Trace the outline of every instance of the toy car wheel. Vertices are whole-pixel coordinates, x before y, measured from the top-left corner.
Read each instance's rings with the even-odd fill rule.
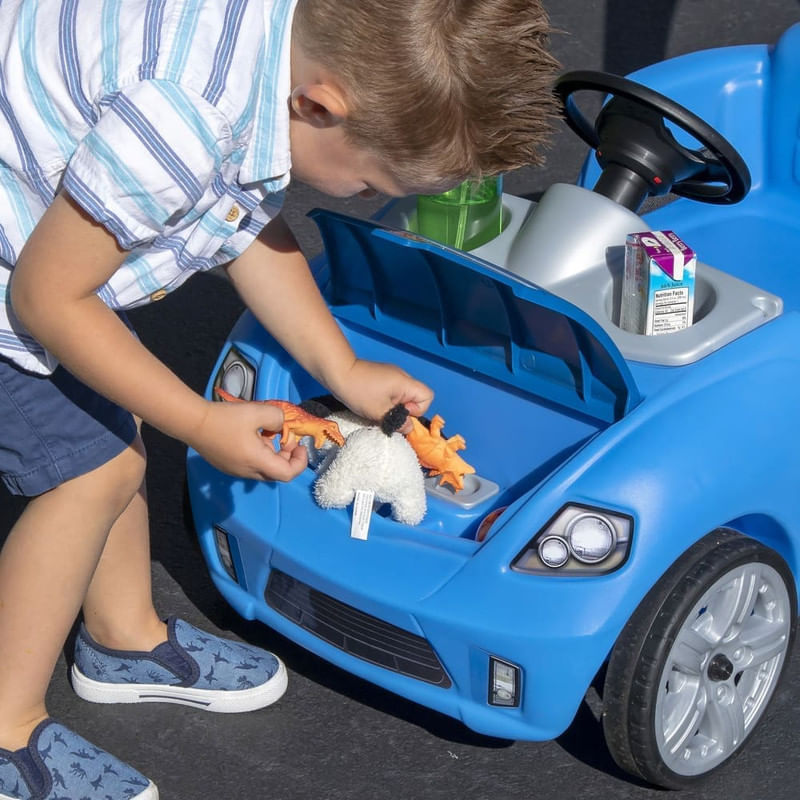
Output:
[[[754,540],[728,530],[719,530],[694,545],[666,574],[643,601],[620,636],[609,661],[603,695],[605,737],[612,756],[622,768],[654,784],[678,789],[705,777],[739,752],[763,715],[784,672],[795,632],[797,600],[792,573],[779,555]]]

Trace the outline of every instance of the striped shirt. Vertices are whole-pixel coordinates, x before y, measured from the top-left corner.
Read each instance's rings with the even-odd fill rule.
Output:
[[[0,354],[30,371],[46,374],[56,368],[55,360],[24,330],[12,311],[6,286],[21,248],[61,186],[130,253],[121,267],[97,293],[111,309],[128,309],[156,300],[185,281],[192,273],[226,263],[244,251],[267,222],[278,213],[289,177],[290,32],[295,0],[0,0]]]

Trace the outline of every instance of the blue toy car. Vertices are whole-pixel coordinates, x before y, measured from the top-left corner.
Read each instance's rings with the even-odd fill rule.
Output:
[[[478,470],[462,493],[431,486],[426,516],[418,526],[400,524],[378,507],[365,540],[351,536],[351,509],[324,510],[314,501],[312,468],[289,484],[248,482],[223,475],[190,450],[187,461],[191,503],[205,559],[217,588],[240,614],[268,625],[328,661],[489,736],[535,740],[557,738],[569,725],[595,677],[603,676],[603,724],[610,752],[624,769],[660,786],[681,787],[707,776],[737,753],[762,718],[785,670],[795,632],[800,551],[800,455],[797,402],[800,391],[800,111],[800,25],[795,25],[773,47],[750,45],[698,52],[643,69],[630,80],[591,72],[568,73],[557,82],[570,125],[598,152],[586,162],[579,185],[555,184],[536,203],[505,195],[506,229],[494,240],[467,254],[413,234],[413,204],[395,202],[375,222],[315,211],[325,244],[317,274],[333,312],[360,356],[399,364],[435,389],[434,409],[467,441],[466,457]],[[653,337],[624,330],[618,324],[625,238],[631,232],[672,230],[698,254],[693,325]],[[297,403],[324,392],[247,313],[227,340],[209,383],[245,399],[281,398]],[[610,95],[596,120],[589,124],[572,99],[582,89]],[[669,193],[672,201],[642,214],[645,199]]]

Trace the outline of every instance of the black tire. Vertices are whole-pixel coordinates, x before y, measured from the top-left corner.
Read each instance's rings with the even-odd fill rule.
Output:
[[[644,599],[622,632],[610,656],[603,692],[603,728],[610,754],[621,768],[653,784],[668,788],[682,788],[704,779],[735,757],[762,718],[784,674],[795,635],[797,600],[793,576],[782,557],[756,541],[729,530],[718,530],[696,543],[667,572]],[[766,631],[774,653],[764,660],[746,642],[757,631]],[[726,636],[717,640],[718,628],[735,612]]]

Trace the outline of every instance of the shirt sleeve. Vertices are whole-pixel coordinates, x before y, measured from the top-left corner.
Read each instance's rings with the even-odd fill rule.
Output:
[[[111,97],[96,124],[82,140],[71,158],[63,178],[63,186],[86,211],[113,234],[123,248],[130,249],[150,241],[168,230],[173,231],[194,220],[212,205],[217,198],[214,187],[227,183],[226,171],[237,169],[231,158],[233,141],[229,124],[221,112],[197,93],[169,81],[150,80],[132,84]]]

